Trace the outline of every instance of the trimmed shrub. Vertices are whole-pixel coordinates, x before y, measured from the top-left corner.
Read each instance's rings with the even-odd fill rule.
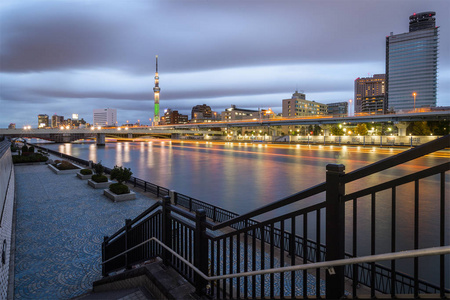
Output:
[[[119,167],[116,165],[113,170],[111,170],[110,178],[113,180],[117,180],[119,184],[123,184],[121,183],[126,182],[131,178],[132,173],[130,170],[130,168]]]
[[[110,191],[117,195],[130,193],[129,187],[125,185],[120,183],[114,183],[109,186]]]
[[[32,146],[31,145],[28,149],[28,152],[33,153],[35,152],[35,148]]]
[[[89,175],[93,174],[93,171],[90,169],[84,169],[80,170],[80,173],[83,175]]]
[[[91,179],[96,182],[99,183],[104,182],[108,182],[108,178],[104,175],[100,175],[97,174],[93,175]]]
[[[78,169],[78,167],[67,161],[61,161],[60,163],[54,164],[55,167],[60,170],[65,170]]]
[[[45,156],[38,153],[37,153],[27,156],[16,155],[12,155],[13,163],[22,163],[41,162],[46,162],[48,159],[49,158]]]
[[[20,149],[19,148],[12,144],[11,145],[11,152],[16,152]]]
[[[101,160],[99,163],[95,164],[94,165],[94,169],[96,174],[99,175],[103,175],[104,171],[104,167],[101,163]]]
[[[22,153],[28,152],[28,147],[25,145],[23,145],[21,149],[22,151]]]

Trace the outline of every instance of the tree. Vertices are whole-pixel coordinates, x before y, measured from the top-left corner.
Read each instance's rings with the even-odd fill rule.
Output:
[[[359,125],[358,123],[355,129],[355,134],[358,134],[363,136],[368,134],[368,129],[366,124],[364,123],[360,123]]]
[[[430,135],[431,133],[431,131],[429,127],[428,126],[426,121],[421,121],[417,122],[413,122],[412,134],[415,135]]]
[[[331,128],[331,134],[334,135],[340,136],[344,134],[344,132],[342,128],[336,125],[333,125]]]
[[[94,169],[97,175],[103,175],[104,170],[104,166],[101,164],[101,160],[100,162],[94,165]]]
[[[111,172],[110,177],[113,180],[117,180],[119,184],[122,184],[130,179],[132,174],[130,168],[118,167],[117,164]]]

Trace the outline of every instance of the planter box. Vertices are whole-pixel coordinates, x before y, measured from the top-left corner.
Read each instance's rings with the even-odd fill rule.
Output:
[[[102,189],[109,188],[109,185],[113,183],[113,182],[108,180],[108,182],[104,182],[98,183],[94,181],[91,179],[88,180],[88,185],[96,189]]]
[[[135,192],[131,191],[127,194],[124,194],[118,195],[112,192],[108,189],[104,189],[104,195],[115,202],[126,201],[130,200],[134,200],[136,197],[136,196]]]
[[[58,175],[70,174],[74,174],[78,172],[83,168],[79,166],[72,164],[79,168],[75,169],[65,170],[60,170],[53,166],[54,165],[48,164],[48,166],[52,171]]]
[[[77,174],[76,172],[76,176],[81,179],[83,180],[90,179],[91,179],[91,178],[93,174],[85,175],[82,174],[78,172]]]

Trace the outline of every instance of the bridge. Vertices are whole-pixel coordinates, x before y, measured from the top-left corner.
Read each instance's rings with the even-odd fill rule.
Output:
[[[0,136],[19,137],[35,137],[57,142],[71,142],[82,139],[96,139],[98,145],[104,145],[106,137],[122,139],[127,139],[151,137],[166,138],[178,138],[182,135],[223,135],[222,130],[237,127],[263,127],[269,129],[281,126],[324,125],[342,124],[375,123],[390,123],[394,125],[398,128],[398,136],[406,136],[406,129],[410,122],[421,121],[448,121],[450,118],[450,111],[439,111],[435,112],[421,112],[401,114],[371,115],[340,117],[325,116],[309,117],[262,119],[240,120],[216,122],[162,125],[154,126],[104,128],[98,127],[66,129],[61,128],[43,129],[0,129]],[[272,135],[277,136],[277,131],[273,130]]]

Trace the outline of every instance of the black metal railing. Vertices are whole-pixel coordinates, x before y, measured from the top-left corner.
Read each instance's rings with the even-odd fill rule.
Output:
[[[392,253],[396,251],[396,187],[414,182],[414,249],[418,248],[419,234],[418,209],[419,197],[418,188],[420,179],[440,175],[440,216],[439,233],[440,245],[445,245],[445,174],[450,168],[450,163],[446,163],[396,179],[348,194],[345,193],[345,184],[448,147],[450,135],[352,172],[345,174],[343,165],[327,165],[327,181],[323,183],[240,216],[179,193],[173,195],[175,203],[189,209],[185,211],[167,202],[157,204],[132,221],[128,221],[125,227],[104,242],[103,247],[104,275],[161,255],[165,262],[173,267],[195,285],[199,293],[207,292],[217,298],[303,297],[313,293],[317,297],[339,298],[344,295],[344,281],[345,275],[353,280],[352,296],[359,296],[358,284],[370,287],[370,296],[374,297],[376,291],[395,297],[400,294],[412,294],[416,296],[423,293],[439,294],[442,299],[448,291],[445,287],[445,258],[442,254],[439,259],[439,286],[432,284],[418,278],[419,259],[414,259],[414,271],[412,275],[399,272],[395,261],[391,261],[390,267],[373,263],[334,268],[332,274],[318,269],[311,273],[304,271],[248,277],[237,279],[223,279],[219,282],[206,282],[194,274],[188,266],[156,246],[152,249],[140,250],[139,255],[129,252],[110,261],[106,261],[138,244],[146,238],[130,240],[131,232],[153,232],[167,245],[206,274],[220,275],[309,262],[317,262],[358,256],[358,203],[364,202],[371,204],[370,237],[371,254],[375,254],[377,193],[390,190],[392,195],[391,228]],[[309,207],[262,222],[254,221],[255,217],[293,203],[317,196],[323,200]],[[351,251],[345,251],[345,205],[352,205],[350,211],[353,228]],[[149,184],[134,177],[131,183],[145,190]],[[233,228],[231,232],[222,235],[218,229]],[[316,277],[313,286],[307,280],[312,276]],[[168,195],[170,190],[166,189],[159,195]],[[208,216],[213,222],[206,220]]]

